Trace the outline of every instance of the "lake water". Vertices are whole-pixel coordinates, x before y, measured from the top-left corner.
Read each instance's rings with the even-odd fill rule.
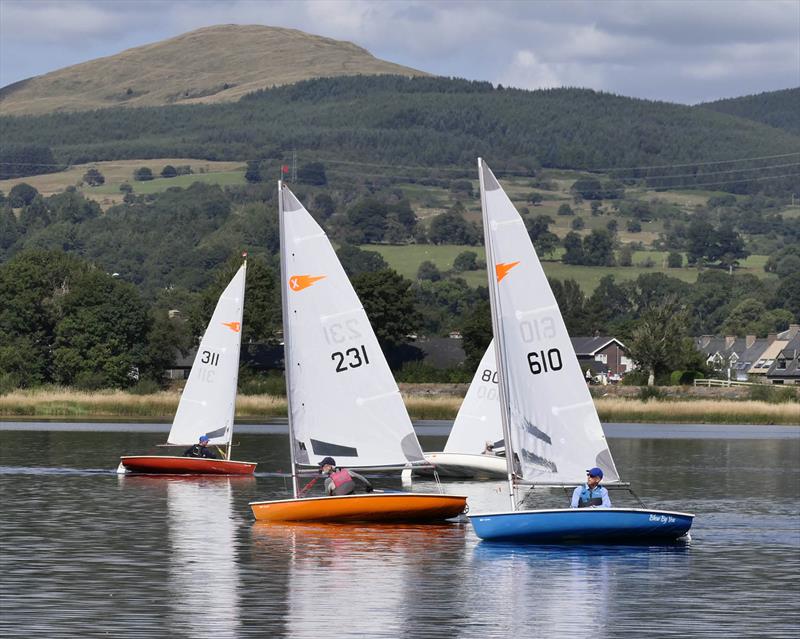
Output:
[[[800,624],[797,602],[800,591],[800,428],[729,428],[685,431],[658,439],[659,426],[624,427],[607,429],[617,466],[648,506],[696,513],[691,542],[657,546],[517,546],[479,542],[468,523],[399,526],[271,525],[254,522],[247,501],[288,496],[286,435],[253,427],[241,429],[233,458],[260,462],[255,478],[192,479],[116,476],[119,454],[162,454],[163,427],[87,426],[86,430],[35,430],[60,426],[0,424],[0,487],[3,499],[0,520],[0,637],[314,637],[598,637],[798,637]],[[447,491],[470,495],[471,510],[507,506],[501,483],[447,483]],[[401,488],[398,476],[375,477],[378,488]],[[425,450],[441,449],[443,436],[421,436]],[[430,489],[432,484],[418,483],[414,489]],[[558,491],[547,499],[562,500]]]

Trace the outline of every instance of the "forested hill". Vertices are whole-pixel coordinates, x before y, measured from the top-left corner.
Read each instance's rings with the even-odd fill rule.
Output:
[[[349,42],[334,40],[291,29],[254,25],[219,25],[200,29],[166,40],[124,51],[118,54],[75,65],[9,85],[0,90],[0,111],[8,115],[37,114],[118,107],[137,107],[182,104],[230,102],[258,89],[285,84],[316,77],[381,74],[427,75],[423,72],[376,58],[364,49]]]
[[[776,128],[782,129],[795,135],[800,135],[800,87],[785,90],[775,91],[701,104],[698,107],[732,115],[763,123]]]
[[[53,165],[132,158],[187,157],[210,159],[288,161],[294,150],[303,161],[351,161],[379,165],[463,168],[471,176],[477,156],[488,158],[497,170],[528,170],[536,166],[598,170],[624,168],[616,177],[641,177],[648,172],[628,168],[698,163],[678,168],[676,175],[698,174],[693,183],[719,182],[719,173],[735,167],[705,163],[800,152],[800,137],[769,126],[707,109],[623,97],[582,89],[522,90],[494,87],[488,83],[432,77],[372,76],[315,79],[250,94],[237,103],[133,109],[111,109],[86,113],[0,118],[0,136],[4,141],[6,169],[16,161],[20,170],[39,172],[31,164],[49,164],[40,160],[25,162],[25,153],[52,153]],[[657,186],[686,185],[685,177],[653,184]],[[662,168],[651,174],[668,175]],[[718,173],[713,180],[704,173]]]

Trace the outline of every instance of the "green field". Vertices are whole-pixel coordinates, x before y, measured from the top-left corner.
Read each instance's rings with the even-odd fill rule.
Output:
[[[140,195],[161,192],[173,187],[185,188],[196,182],[225,186],[232,185],[240,185],[245,183],[244,171],[227,171],[223,172],[215,172],[201,173],[177,176],[172,178],[158,178],[148,181],[127,181],[131,185],[134,193]],[[86,187],[85,191],[90,189],[92,193],[101,194],[118,194],[120,183],[108,183],[98,187]]]
[[[659,272],[692,284],[696,281],[699,273],[698,269],[692,267],[674,268],[666,268],[665,264],[667,255],[667,251],[636,251],[633,255],[633,267],[607,267],[567,265],[559,261],[542,260],[542,265],[547,275],[560,280],[571,279],[576,280],[585,294],[590,295],[605,275],[613,275],[618,282],[636,279],[639,275]],[[405,277],[415,280],[420,263],[426,260],[433,262],[441,272],[451,271],[454,258],[464,251],[474,251],[480,260],[486,260],[483,246],[435,245],[409,245],[399,246],[377,245],[361,245],[361,249],[380,253],[393,269]],[[750,273],[762,278],[775,277],[762,270],[768,256],[754,255],[743,261],[738,273]],[[487,276],[484,269],[456,274],[472,286],[486,286]],[[558,249],[552,259],[559,259],[564,249]],[[643,266],[643,261],[650,259],[654,265],[650,267]]]

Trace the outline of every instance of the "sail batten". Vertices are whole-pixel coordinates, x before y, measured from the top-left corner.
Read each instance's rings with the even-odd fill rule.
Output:
[[[521,478],[528,481],[544,481],[583,482],[586,468],[598,465],[604,470],[606,480],[611,482],[619,480],[601,425],[556,301],[529,237],[517,228],[524,221],[486,164],[479,160],[482,189],[482,205],[487,251],[487,262],[500,383],[501,415],[505,416],[510,437],[506,455],[518,455]]]

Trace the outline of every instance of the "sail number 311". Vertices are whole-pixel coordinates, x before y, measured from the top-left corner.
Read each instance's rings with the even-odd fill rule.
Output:
[[[360,348],[350,348],[342,352],[335,352],[331,354],[331,359],[336,362],[336,372],[345,372],[350,369],[354,369],[370,363],[366,351],[365,346],[361,344]]]

